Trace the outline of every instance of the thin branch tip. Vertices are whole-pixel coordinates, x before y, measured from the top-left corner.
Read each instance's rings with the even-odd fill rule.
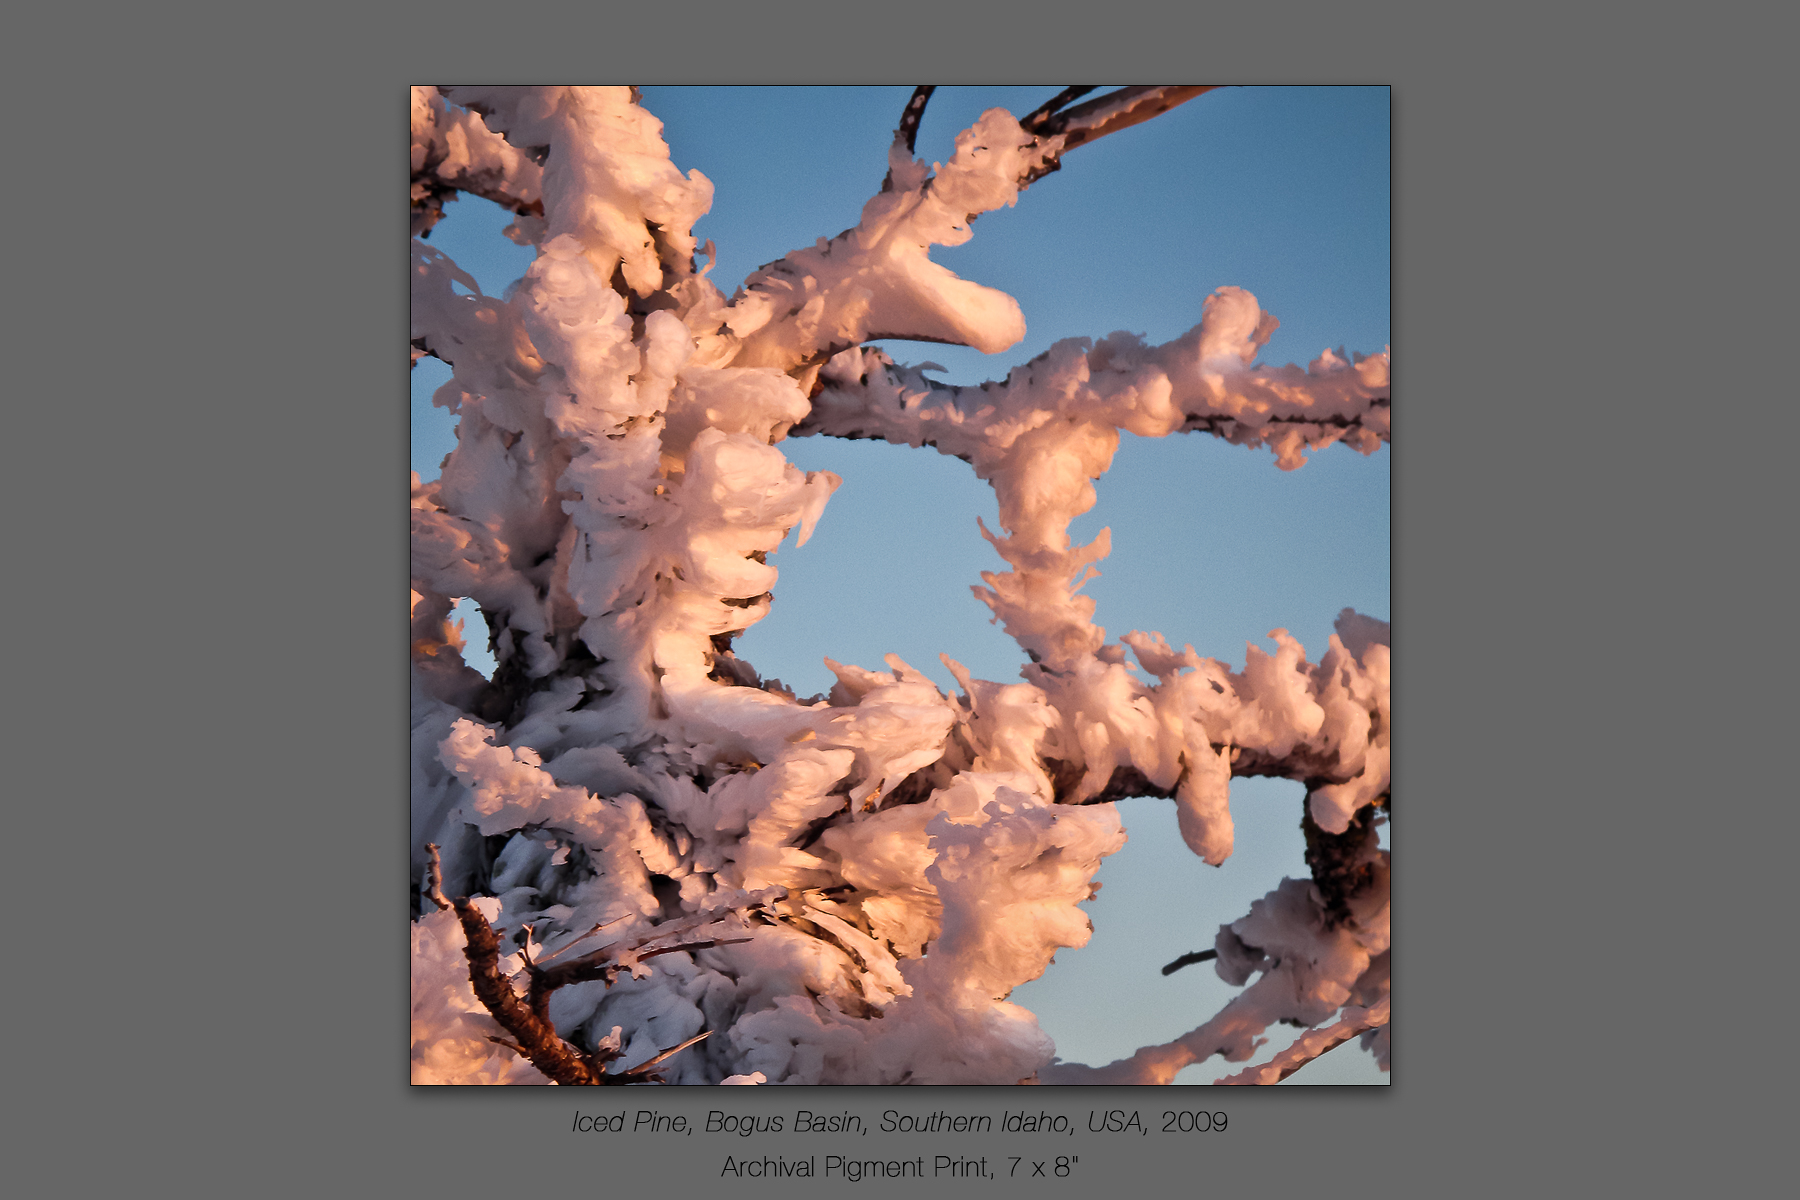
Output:
[[[1040,132],[1052,116],[1075,100],[1095,90],[1098,85],[1073,85],[1065,88],[1038,108],[1020,119],[1020,125],[1028,132],[1036,134]]]
[[[643,1063],[623,1073],[624,1077],[640,1076],[646,1074],[657,1065],[683,1050],[709,1037],[714,1031],[706,1030],[673,1047],[665,1050]]]
[[[1217,949],[1208,950],[1186,954],[1162,967],[1161,974],[1167,976],[1186,966],[1215,959],[1217,955]]]
[[[909,154],[915,149],[917,132],[927,103],[936,89],[936,85],[917,85],[903,112],[899,127],[896,131],[896,139],[902,142]]]
[[[427,843],[426,848],[428,855],[428,872],[424,894],[442,911],[453,907],[442,891],[442,877],[439,847],[434,843]]]
[[[917,134],[924,110],[931,96],[936,89],[936,85],[917,85],[904,108],[894,136],[894,144],[902,147],[909,156],[914,152]],[[893,190],[893,175],[891,164],[880,189],[883,194]]]

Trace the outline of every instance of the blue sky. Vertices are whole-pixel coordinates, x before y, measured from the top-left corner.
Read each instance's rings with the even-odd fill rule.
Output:
[[[1224,88],[1074,152],[1009,208],[981,216],[967,245],[933,249],[937,262],[1019,299],[1029,328],[1025,342],[998,356],[934,344],[882,343],[899,362],[937,362],[951,384],[998,378],[1061,338],[1127,330],[1161,343],[1198,324],[1203,298],[1220,285],[1243,286],[1282,321],[1262,360],[1305,363],[1327,347],[1374,353],[1389,343],[1389,101],[1386,87]],[[1109,636],[1149,629],[1241,668],[1247,640],[1272,650],[1268,630],[1287,627],[1316,661],[1341,607],[1389,618],[1389,448],[1367,459],[1341,445],[1316,454],[1299,472],[1278,471],[1271,455],[1195,435],[1143,440],[1124,434],[1112,470],[1096,484],[1100,502],[1072,527],[1079,542],[1110,526],[1114,550],[1086,589]],[[987,679],[1013,681],[1023,657],[968,589],[1003,564],[975,529],[978,514],[996,528],[994,495],[962,462],[922,449],[805,437],[780,444],[799,468],[833,470],[845,480],[805,548],[788,543],[771,560],[781,574],[771,615],[737,641],[738,653],[803,696],[830,688],[824,657],[877,669],[891,651],[951,689],[940,651]],[[1213,933],[1286,875],[1304,876],[1298,783],[1240,779],[1231,786],[1239,849],[1222,868],[1208,868],[1180,843],[1170,802],[1144,799],[1120,805],[1131,841],[1101,868],[1094,941],[1012,996],[1038,1014],[1064,1059],[1099,1064],[1194,1028],[1233,994],[1204,963],[1163,978],[1161,964],[1212,942]],[[676,166],[699,170],[715,183],[714,208],[694,229],[719,250],[710,278],[728,294],[754,268],[852,225],[885,173],[886,149],[911,88],[642,88],[645,106],[663,121]],[[468,196],[450,205],[430,239],[495,295],[525,271],[532,254],[498,236],[507,214]],[[916,155],[945,162],[956,134],[991,106],[1022,115],[1061,88],[939,87],[924,114]],[[412,468],[429,480],[453,445],[452,418],[429,401],[449,370],[427,358],[412,373]],[[1303,1069],[1290,1083],[1387,1082],[1352,1044]],[[1214,1059],[1186,1070],[1179,1082],[1204,1083],[1235,1068]],[[470,613],[471,663],[485,635]],[[1292,1039],[1283,1027],[1258,1061]]]

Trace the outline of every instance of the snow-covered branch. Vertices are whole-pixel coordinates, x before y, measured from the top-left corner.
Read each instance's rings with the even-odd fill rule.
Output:
[[[1020,190],[1056,168],[1065,151],[1151,118],[1211,88],[1159,86],[1126,88],[1064,112],[1033,113],[1032,129],[999,108],[990,110],[958,138],[951,162],[933,166],[912,158],[913,134],[930,89],[915,90],[889,152],[889,169],[880,191],[865,205],[858,226],[794,252],[752,274],[732,303],[726,324],[740,343],[733,362],[796,371],[810,391],[821,361],[863,342],[891,338],[944,342],[998,354],[1024,337],[1024,317],[1010,296],[960,278],[928,257],[931,245],[957,246],[968,240],[978,215],[1015,204]]]
[[[461,190],[488,199],[527,218],[542,217],[541,166],[530,156],[489,129],[472,111],[448,106],[435,87],[417,87],[412,90],[411,129],[411,177],[412,235],[425,237],[442,216],[443,204]],[[529,240],[530,226],[521,222],[518,235]]]
[[[1388,1022],[1390,1000],[1385,995],[1371,1007],[1346,1006],[1341,1019],[1329,1027],[1309,1031],[1262,1066],[1247,1069],[1216,1081],[1221,1084],[1271,1084],[1280,1082],[1308,1063],[1360,1034],[1385,1029]]]
[[[1061,154],[1152,118],[1213,89],[1219,85],[1146,85],[1126,87],[1073,108],[1062,108],[1057,102],[1071,100],[1093,88],[1070,88],[1020,122],[1030,133],[1061,137],[1061,146],[1027,171],[1020,184],[1025,185],[1061,168]]]
[[[1277,1022],[1320,1027],[1342,1011],[1338,1025],[1309,1033],[1265,1069],[1243,1072],[1229,1082],[1274,1083],[1339,1041],[1368,1030],[1380,1066],[1387,1065],[1386,1025],[1389,978],[1388,852],[1374,847],[1372,836],[1367,839],[1368,879],[1349,899],[1349,918],[1341,923],[1331,921],[1313,883],[1290,879],[1251,906],[1249,915],[1220,929],[1216,943],[1218,973],[1230,983],[1242,985],[1254,974],[1262,975],[1203,1025],[1170,1042],[1141,1048],[1131,1057],[1100,1068],[1059,1063],[1039,1073],[1044,1083],[1169,1084],[1183,1068],[1218,1054],[1228,1062],[1245,1062],[1267,1041],[1259,1036]]]
[[[1189,1037],[1094,1075],[1152,1079],[1215,1051],[1236,1062],[1271,1021],[1323,1022],[1348,1003],[1368,1007],[1385,995],[1386,853],[1374,845],[1373,806],[1388,807],[1388,626],[1345,609],[1317,664],[1281,629],[1273,656],[1251,647],[1242,671],[1136,630],[1109,644],[1079,583],[1109,541],[1071,547],[1068,524],[1090,506],[1123,429],[1149,437],[1199,429],[1276,451],[1284,468],[1338,439],[1370,453],[1388,437],[1387,353],[1271,370],[1253,361],[1276,324],[1246,291],[1219,288],[1188,335],[1154,348],[1124,334],[1065,343],[981,389],[938,388],[860,344],[874,337],[934,338],[999,351],[1024,334],[1015,301],[930,262],[928,248],[968,239],[972,215],[1016,202],[1020,186],[1069,147],[1133,124],[1203,89],[1134,88],[1034,115],[1037,133],[995,108],[961,136],[949,165],[916,162],[900,133],[889,176],[855,228],[761,269],[730,303],[694,264],[693,222],[711,205],[712,183],[673,166],[658,123],[626,88],[416,88],[413,163],[438,188],[486,188],[529,217],[513,227],[538,253],[507,298],[488,296],[444,254],[413,241],[411,340],[454,371],[433,401],[459,416],[458,441],[439,478],[412,487],[412,848],[421,897],[414,926],[415,1079],[524,1081],[534,1074],[492,1050],[494,1024],[544,1077],[581,1083],[615,1059],[640,1070],[681,1045],[671,1077],[691,1083],[760,1075],[776,1082],[1007,1082],[1054,1077],[1052,1045],[1009,993],[1092,933],[1081,908],[1101,861],[1125,841],[1114,798],[1172,796],[1186,844],[1215,865],[1232,852],[1229,779],[1271,773],[1307,783],[1311,881],[1287,881],[1218,937],[1218,970],[1265,976]],[[976,590],[1031,661],[1014,684],[979,680],[952,660],[953,696],[892,654],[881,672],[826,660],[838,680],[829,695],[802,701],[732,653],[732,639],[768,612],[779,574],[768,558],[794,529],[803,545],[840,480],[788,464],[778,445],[790,433],[875,437],[956,455],[997,489],[1002,532],[986,534],[1010,568]],[[456,598],[473,597],[489,621],[498,668],[490,682],[465,667],[447,614]],[[749,922],[728,938],[705,931],[733,911]],[[512,975],[501,967],[505,938],[525,939]],[[564,958],[602,929],[608,945]]]

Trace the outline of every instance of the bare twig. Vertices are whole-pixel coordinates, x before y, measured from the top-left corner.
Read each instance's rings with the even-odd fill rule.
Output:
[[[897,140],[901,140],[909,153],[914,150],[917,132],[926,105],[935,90],[935,85],[919,85],[915,89],[904,110],[896,135]]]
[[[559,956],[609,925],[615,924],[626,919],[630,914],[625,914],[620,917],[598,923],[581,935],[564,944],[561,948],[547,955],[539,961],[540,965]]]
[[[645,1077],[657,1065],[683,1050],[710,1036],[713,1031],[707,1030],[673,1047],[663,1051],[645,1062],[622,1073],[622,1077]]]
[[[454,133],[466,148],[472,141],[494,147],[507,145],[503,136],[492,133],[479,121],[473,130],[440,104],[452,89],[438,88],[432,111],[433,126],[426,141],[413,141],[414,153],[422,155],[412,171],[410,183],[411,235],[426,238],[443,215],[443,206],[461,192],[477,195],[525,217],[543,217],[540,165],[511,164],[491,153],[477,154],[480,165],[471,162],[467,153],[452,156],[450,134]],[[481,115],[492,108],[470,106],[469,110]],[[454,160],[461,164],[445,167]]]
[[[1018,121],[1027,132],[1040,133],[1049,118],[1068,104],[1086,94],[1095,90],[1097,85],[1078,85],[1065,88],[1050,100]]]
[[[903,111],[899,125],[895,132],[895,142],[903,145],[909,156],[915,148],[917,133],[926,104],[935,90],[935,85],[918,85],[915,89]],[[883,193],[891,191],[893,186],[891,165],[880,189]]]
[[[1281,1068],[1274,1082],[1278,1083],[1294,1073],[1307,1063],[1315,1060],[1320,1056],[1359,1035],[1362,1030],[1353,1030],[1335,1036],[1312,1053],[1305,1061]]]
[[[860,343],[896,338],[964,345],[970,333],[961,322],[911,306],[890,309],[878,304],[852,319],[841,306],[863,283],[856,273],[827,285],[825,291],[804,300],[794,288],[808,275],[803,263],[814,254],[828,257],[836,253],[871,254],[871,231],[860,224],[830,240],[760,267],[743,285],[745,296],[733,300],[734,309],[754,295],[785,307],[785,315],[760,323],[738,343],[733,362],[737,366],[774,366],[790,375],[816,400],[822,363],[838,353]],[[1023,160],[1015,166],[1019,188],[1059,168],[1060,157],[1069,149],[1147,120],[1216,85],[1159,85],[1118,89],[1098,99],[1061,111],[1036,110],[1028,116],[1044,133],[1024,128]],[[889,167],[880,192],[893,193],[897,169],[906,178],[919,119],[932,86],[922,85],[915,90],[889,148]],[[826,322],[797,329],[791,322],[810,303],[841,314]],[[921,168],[915,188],[925,199],[941,177]],[[912,220],[911,209],[882,206],[889,219]],[[1044,108],[1064,103],[1086,87],[1065,89]],[[976,220],[980,211],[964,213],[964,222]]]
[[[1160,974],[1167,976],[1186,966],[1212,960],[1218,956],[1215,948],[1203,951],[1185,954],[1162,968]]]
[[[1064,140],[1060,151],[1045,157],[1041,165],[1031,168],[1020,182],[1025,185],[1060,168],[1060,155],[1120,130],[1151,119],[1220,85],[1142,85],[1123,88],[1064,111],[1047,114],[1031,125],[1021,124],[1028,132],[1047,137],[1061,134]]]

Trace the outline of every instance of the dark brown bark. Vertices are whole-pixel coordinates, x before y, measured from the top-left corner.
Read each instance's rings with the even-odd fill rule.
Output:
[[[1060,158],[1069,151],[1118,131],[1151,119],[1221,85],[1141,85],[1123,88],[1064,111],[1045,113],[1040,108],[1020,123],[1029,132],[1046,138],[1060,134],[1065,138],[1061,151],[1027,173],[1020,181],[1022,187],[1061,168]]]
[[[644,1063],[618,1074],[608,1074],[605,1068],[618,1052],[591,1054],[559,1037],[547,1013],[550,997],[558,988],[579,982],[602,979],[609,988],[621,967],[621,957],[635,947],[612,944],[550,969],[539,968],[525,955],[530,983],[526,996],[520,997],[498,967],[502,956],[499,938],[483,914],[465,897],[447,899],[443,893],[439,847],[427,844],[429,861],[426,896],[441,909],[454,910],[464,931],[472,990],[490,1014],[516,1041],[492,1037],[488,1039],[518,1052],[549,1078],[562,1085],[614,1085],[663,1080],[652,1068],[711,1034],[710,1030],[664,1051]],[[697,940],[637,953],[637,961],[664,954],[748,941],[742,938]]]
[[[895,132],[895,140],[903,145],[909,155],[915,148],[917,133],[925,107],[935,89],[935,85],[919,85],[915,89],[903,111],[899,125]],[[893,190],[892,168],[885,175],[880,191],[884,193]]]
[[[1036,134],[1047,132],[1046,127],[1051,117],[1069,104],[1090,92],[1096,90],[1097,85],[1074,85],[1065,88],[1042,106],[1020,119],[1020,125],[1028,132]]]
[[[498,1023],[514,1036],[522,1053],[545,1075],[563,1085],[593,1085],[605,1082],[604,1071],[584,1054],[559,1038],[547,1016],[548,993],[537,994],[536,979],[529,1000],[521,1000],[499,970],[500,949],[498,939],[485,917],[464,897],[452,902],[467,939],[464,953],[470,964],[470,982],[475,993]]]
[[[1373,883],[1379,844],[1375,824],[1376,809],[1387,804],[1385,796],[1378,804],[1365,806],[1355,813],[1347,830],[1341,834],[1327,833],[1314,822],[1309,805],[1304,809],[1301,825],[1306,841],[1305,859],[1320,895],[1328,927],[1339,927],[1351,921],[1350,899]],[[1309,792],[1325,780],[1308,780]]]
[[[902,142],[909,153],[914,151],[917,133],[925,107],[935,89],[935,85],[919,85],[915,89],[905,108],[895,137]]]
[[[435,159],[429,158],[423,167],[412,174],[410,190],[410,219],[411,235],[428,239],[430,231],[442,217],[444,204],[454,200],[458,192],[465,192],[482,197],[522,216],[543,217],[542,200],[523,201],[502,189],[500,179],[491,172],[462,172],[449,177],[441,177],[435,168],[444,160],[439,154]]]

